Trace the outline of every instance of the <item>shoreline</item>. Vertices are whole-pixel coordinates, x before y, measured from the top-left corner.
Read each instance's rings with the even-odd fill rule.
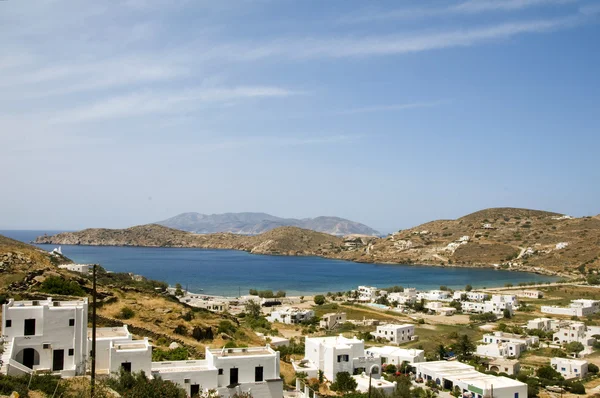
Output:
[[[297,253],[293,254],[271,253],[256,253],[246,249],[234,248],[210,247],[186,246],[142,245],[125,244],[121,245],[87,244],[72,244],[48,243],[32,241],[32,245],[49,245],[72,246],[109,247],[172,249],[186,249],[207,250],[244,252],[252,255],[256,255],[290,257],[312,257],[351,262],[361,264],[368,264],[398,266],[415,266],[443,268],[489,269],[513,272],[517,272],[570,279],[575,279],[571,275],[537,267],[515,269],[514,267],[502,268],[493,264],[446,264],[442,265],[431,262],[410,263],[365,261],[335,257],[337,256],[320,255],[315,253],[307,254]]]

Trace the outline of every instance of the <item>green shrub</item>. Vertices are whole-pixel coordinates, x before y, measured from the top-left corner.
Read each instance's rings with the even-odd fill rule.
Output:
[[[152,353],[152,361],[158,362],[159,361],[176,361],[187,360],[189,357],[189,353],[186,347],[180,347],[170,350],[165,350],[154,347]]]
[[[123,307],[120,311],[116,317],[119,319],[123,319],[125,320],[133,318],[135,315],[135,311],[129,307]]]
[[[320,305],[321,305],[325,304],[326,300],[325,296],[321,295],[316,295],[315,297],[314,295],[314,300],[315,304]]]
[[[81,297],[86,296],[85,292],[77,282],[70,280],[65,279],[61,277],[56,276],[52,276],[47,278],[42,282],[40,290],[43,292],[50,294],[73,296]]]

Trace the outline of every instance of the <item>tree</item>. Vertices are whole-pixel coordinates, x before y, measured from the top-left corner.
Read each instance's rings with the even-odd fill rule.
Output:
[[[246,314],[254,318],[259,318],[261,314],[261,307],[259,303],[257,301],[253,300],[248,300],[245,305],[245,310]]]
[[[315,304],[319,305],[323,305],[326,301],[325,296],[321,295],[316,295],[315,297],[314,295],[314,300]]]
[[[465,291],[469,292],[472,291],[473,288],[472,287],[470,284],[467,284],[465,287]]]
[[[503,312],[503,315],[505,319],[510,319],[512,316],[511,312],[509,308],[505,308]]]
[[[182,324],[179,324],[174,330],[174,332],[175,334],[184,335],[184,336],[187,335],[188,332],[186,326]]]
[[[565,349],[568,353],[572,353],[579,354],[582,350],[583,352],[584,348],[583,344],[577,341],[576,341],[565,344]]]
[[[457,353],[460,360],[471,357],[472,353],[476,348],[475,344],[470,340],[469,336],[465,334],[460,336],[456,345],[455,346],[455,350]]]
[[[175,296],[179,297],[184,295],[183,290],[182,292],[182,287],[180,283],[177,283],[175,286],[176,290],[175,291]]]
[[[385,367],[385,372],[389,374],[393,374],[397,372],[397,367],[393,364],[387,364]]]
[[[574,394],[586,394],[586,391],[584,385],[580,382],[576,382],[572,384],[570,388],[570,392]]]
[[[592,363],[589,363],[588,366],[588,372],[593,374],[597,374],[599,371],[599,367],[596,365]]]
[[[341,393],[353,391],[357,388],[357,383],[348,372],[340,372],[336,374],[335,381],[331,385],[331,390],[336,391],[343,392]]]
[[[439,360],[443,360],[446,357],[447,353],[446,349],[443,344],[440,344],[437,349],[437,353],[439,358]]]
[[[132,373],[121,371],[119,378],[109,378],[106,382],[112,389],[118,392],[121,396],[135,398],[183,398],[187,397],[186,391],[171,382],[163,380],[159,377],[155,377],[151,379],[147,378],[144,372],[136,373]]]
[[[538,378],[552,381],[555,380],[560,380],[563,378],[562,377],[558,371],[554,370],[551,365],[546,365],[537,369],[536,374]]]

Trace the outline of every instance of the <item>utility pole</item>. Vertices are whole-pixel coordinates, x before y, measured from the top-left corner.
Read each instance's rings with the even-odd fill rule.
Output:
[[[97,266],[95,263],[93,266],[93,280],[92,303],[92,338],[91,361],[91,398],[95,398],[95,389],[96,367],[96,305],[97,295],[96,276]]]

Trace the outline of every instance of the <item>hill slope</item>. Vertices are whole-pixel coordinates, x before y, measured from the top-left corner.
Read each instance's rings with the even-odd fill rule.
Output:
[[[224,232],[247,235],[256,235],[278,227],[287,226],[292,226],[330,234],[340,236],[352,234],[359,234],[376,236],[380,234],[377,231],[363,224],[337,217],[321,217],[302,219],[282,218],[263,213],[229,213],[208,215],[190,212],[192,213],[183,213],[168,219],[155,223],[171,228],[191,232],[205,234]]]
[[[202,235],[176,230],[157,225],[148,225],[119,230],[91,229],[73,233],[64,233],[49,237],[39,237],[36,243],[110,245],[127,245],[213,248],[244,250],[252,253],[294,255],[313,255],[362,262],[441,265],[448,266],[494,266],[507,269],[569,275],[579,275],[600,269],[600,217],[573,218],[555,213],[523,209],[499,208],[479,211],[454,220],[438,220],[400,231],[383,238],[356,235],[340,238],[331,235],[294,227],[279,227],[258,235],[250,236],[228,233],[221,233]]]

